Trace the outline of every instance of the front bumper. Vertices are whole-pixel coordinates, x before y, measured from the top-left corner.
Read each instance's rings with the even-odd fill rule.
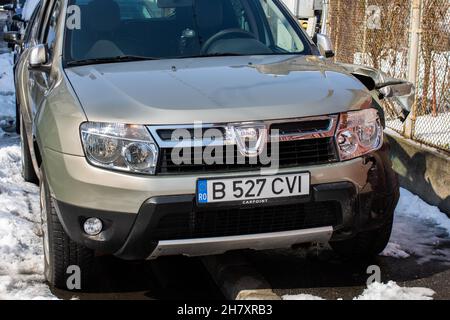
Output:
[[[72,182],[81,188],[70,188],[76,193],[82,192],[88,200],[87,205],[93,202],[97,205],[87,209],[83,206],[70,204],[54,193],[58,214],[66,232],[73,240],[102,254],[113,254],[123,259],[132,260],[152,259],[160,256],[181,254],[191,256],[218,254],[237,249],[263,249],[286,248],[302,243],[336,241],[348,239],[365,230],[377,229],[391,219],[398,200],[398,182],[388,157],[387,146],[370,156],[346,162],[301,169],[311,172],[312,191],[309,199],[298,199],[284,206],[264,207],[205,209],[197,208],[195,201],[195,177],[137,177],[109,172],[90,167],[85,170],[99,170],[108,177],[103,180],[91,179],[86,171],[71,171]],[[98,217],[104,222],[105,230],[97,237],[89,237],[83,232],[82,225],[88,217]],[[113,203],[126,202],[118,208],[128,208],[140,203],[138,210],[123,211],[111,210],[111,203],[99,209],[98,205],[108,200]],[[303,216],[292,221],[291,210],[302,212]],[[124,179],[127,184],[112,185],[118,179]],[[56,171],[62,173],[69,170],[67,166]],[[98,196],[100,201],[94,202],[93,196]],[[93,185],[102,185],[99,190]],[[265,217],[260,222],[257,217]],[[286,173],[290,170],[284,170],[279,173]],[[119,196],[121,189],[126,191]],[[146,199],[139,202],[144,195]],[[59,190],[53,185],[53,190]]]
[[[179,195],[191,195],[195,194],[197,175],[171,176],[148,176],[109,171],[92,166],[82,157],[59,153],[46,148],[43,158],[47,178],[52,196],[59,201],[76,206],[115,213],[128,213],[136,215],[144,202],[153,197]],[[367,175],[372,165],[366,163],[362,158],[324,165],[310,166],[278,170],[280,174],[298,173],[300,171],[311,172],[311,184],[315,185],[347,181],[354,184],[358,191],[362,190],[367,184]],[[249,172],[220,173],[207,175],[202,174],[202,178],[217,178],[224,177],[229,178],[252,175],[257,175],[259,171]]]
[[[310,242],[326,243],[339,231],[355,225],[357,198],[356,186],[348,182],[312,186],[312,196],[281,205],[258,207],[200,208],[196,206],[195,195],[153,197],[142,205],[137,215],[122,213],[111,213],[99,210],[85,209],[57,201],[57,210],[66,231],[73,240],[102,253],[115,255],[126,260],[139,260],[167,255],[179,255],[198,256],[216,254],[238,249],[265,249],[286,248],[295,245]],[[99,236],[91,237],[82,232],[82,224],[88,217],[99,217],[104,223],[104,230]],[[305,213],[291,211],[298,208]],[[293,219],[293,212],[300,219]]]

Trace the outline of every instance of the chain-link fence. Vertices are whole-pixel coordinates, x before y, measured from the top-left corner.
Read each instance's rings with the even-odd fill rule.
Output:
[[[398,107],[391,102],[386,102],[387,125],[392,129],[423,143],[450,152],[450,0],[330,0],[327,23],[329,32],[336,50],[336,60],[342,62],[369,65],[382,70],[392,77],[414,81],[416,86],[416,96],[415,103],[408,120],[411,124],[409,135],[403,121],[398,120],[397,113]],[[412,59],[411,50],[415,50],[413,44],[417,43],[418,59]],[[415,43],[413,37],[414,31],[418,35],[419,41]],[[419,28],[415,30],[413,21],[417,18]],[[414,11],[419,13],[414,17]]]

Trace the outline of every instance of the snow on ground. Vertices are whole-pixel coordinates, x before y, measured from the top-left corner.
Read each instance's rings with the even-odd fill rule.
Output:
[[[360,296],[353,299],[356,300],[432,300],[435,293],[433,290],[425,288],[415,287],[407,288],[398,286],[395,282],[391,281],[386,284],[376,282],[368,286]]]
[[[401,196],[396,211],[393,232],[391,238],[390,243],[382,255],[398,258],[408,258],[409,255],[414,256],[419,264],[436,261],[450,266],[450,219],[436,207],[430,206],[418,197],[405,189],[401,189]]]
[[[410,257],[410,254],[403,250],[400,245],[392,242],[390,242],[385,249],[380,255],[383,256],[388,257],[401,258],[405,259]]]
[[[40,232],[38,228],[40,218],[39,211],[39,191],[36,186],[23,182],[20,171],[20,149],[17,138],[3,138],[0,144],[0,299],[47,299],[53,297],[44,281],[43,272],[43,257],[42,240],[39,236]]]
[[[409,288],[405,287],[401,287],[394,282],[391,281],[386,284],[376,282],[369,285],[360,296],[354,298],[353,300],[432,300],[435,293],[433,290],[427,288],[413,287]],[[288,295],[282,296],[282,300],[324,300],[323,298],[316,296],[305,294],[301,294],[297,295]]]
[[[13,64],[13,59],[11,54],[6,53],[4,54],[0,54],[0,138],[4,135],[2,128],[9,122],[14,119],[15,115],[15,105],[14,82],[12,72],[11,72]]]
[[[48,299],[53,297],[44,281],[43,270],[43,257],[42,240],[39,236],[40,231],[38,227],[40,218],[39,197],[39,191],[36,186],[24,182],[21,176],[21,169],[19,140],[17,136],[11,136],[0,129],[0,299]],[[5,116],[14,117],[14,90],[11,77],[12,61],[10,54],[2,54],[0,60],[0,128],[4,125],[1,121],[5,121]]]
[[[12,54],[8,53],[3,53],[5,54],[0,54],[0,92],[2,92],[2,94],[14,94],[14,81],[12,72],[13,62],[13,58]],[[2,113],[3,115],[3,109],[0,109]],[[1,106],[4,107],[11,107],[9,106]]]

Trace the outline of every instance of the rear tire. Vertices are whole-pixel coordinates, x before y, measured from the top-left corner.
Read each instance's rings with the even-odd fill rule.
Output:
[[[39,180],[34,169],[31,154],[27,137],[23,122],[23,119],[20,115],[19,119],[20,123],[20,130],[22,161],[22,175],[25,181],[35,184],[39,184]]]
[[[72,273],[67,274],[69,266],[75,266],[79,267],[81,288],[75,290],[86,291],[92,288],[91,282],[94,264],[94,251],[72,241],[66,233],[60,221],[55,208],[54,200],[50,195],[47,180],[46,182],[45,173],[41,170],[40,196],[41,200],[41,214],[44,248],[45,276],[51,287],[65,290],[73,288],[68,288],[67,283],[68,278]]]
[[[390,220],[381,227],[377,229],[358,233],[354,238],[347,240],[329,243],[335,252],[342,257],[349,260],[368,260],[377,256],[384,250],[389,242],[393,225],[393,219],[388,219]]]

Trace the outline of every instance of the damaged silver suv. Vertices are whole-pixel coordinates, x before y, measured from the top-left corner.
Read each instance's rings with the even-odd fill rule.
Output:
[[[129,260],[153,259],[167,255],[199,256],[220,254],[231,250],[287,248],[304,243],[329,243],[341,255],[348,258],[367,258],[382,252],[389,239],[399,192],[398,182],[389,162],[389,147],[383,140],[384,117],[379,98],[407,95],[412,86],[388,80],[375,70],[335,64],[328,60],[333,54],[329,41],[323,34],[310,40],[279,0],[43,0],[28,27],[26,40],[9,34],[8,41],[25,42],[16,70],[17,100],[23,151],[23,174],[26,180],[40,183],[46,278],[53,286],[65,288],[68,266],[77,265],[82,269],[83,289],[88,287],[95,255],[106,254]]]

